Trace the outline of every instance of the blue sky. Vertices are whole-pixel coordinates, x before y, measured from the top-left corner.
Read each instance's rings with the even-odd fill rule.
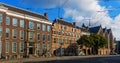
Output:
[[[90,19],[91,26],[96,26],[101,24],[104,27],[111,28],[113,30],[113,34],[119,41],[120,39],[120,34],[118,34],[120,31],[120,0],[0,0],[3,3],[11,5],[17,7],[29,10],[30,11],[37,12],[35,13],[42,14],[42,15],[46,12],[49,14],[49,18],[51,21],[55,19],[56,18],[60,17],[64,18],[64,20],[71,22],[77,22],[77,25],[81,26],[84,22],[87,26],[88,24],[88,19]],[[60,9],[58,12],[59,7]]]
[[[45,14],[43,13],[48,12],[49,16],[49,18],[51,21],[55,19],[56,18],[61,17],[65,19],[65,20],[72,21],[71,17],[67,18],[65,18],[63,17],[64,11],[62,7],[60,7],[60,11],[59,16],[58,13],[59,11],[58,10],[59,6],[54,8],[45,8],[42,6],[31,5],[31,4],[25,2],[28,0],[0,0],[1,2],[7,4],[21,8],[31,11],[41,14]],[[117,16],[120,12],[120,1],[118,0],[113,0],[115,1],[111,0],[107,0],[103,1],[105,0],[100,0],[99,3],[100,5],[105,7],[108,8],[110,7],[108,6],[113,6],[111,7],[115,9],[109,10],[107,11],[109,11],[109,15],[113,18]],[[67,4],[68,3],[64,4],[67,5]]]

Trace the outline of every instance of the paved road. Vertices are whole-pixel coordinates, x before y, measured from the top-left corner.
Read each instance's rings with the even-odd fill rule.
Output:
[[[38,61],[40,60],[36,61],[23,62],[26,63],[120,63],[120,56],[102,56],[98,57],[94,56],[96,57],[69,57],[71,58],[65,57],[64,59],[64,57],[59,59],[46,61]]]

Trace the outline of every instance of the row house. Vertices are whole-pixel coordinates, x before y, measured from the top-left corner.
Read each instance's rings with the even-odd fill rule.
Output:
[[[113,44],[113,39],[112,30],[110,29],[104,29],[100,26],[94,27],[90,27],[92,28],[87,27],[83,24],[82,28],[77,26],[75,22],[71,23],[64,20],[60,18],[61,19],[55,19],[52,24],[48,19],[48,14],[46,13],[45,12],[44,16],[33,12],[18,8],[8,5],[4,4],[0,4],[0,59],[1,57],[6,58],[19,58],[32,56],[39,57],[37,56],[50,55],[72,55],[76,55],[78,51],[77,50],[78,46],[76,41],[81,37],[79,36],[86,35],[90,35],[90,33],[92,33],[103,34],[108,40],[108,46],[103,49],[100,49],[100,53],[98,54],[107,54],[114,48],[112,44]],[[86,50],[87,51],[89,48]]]
[[[52,25],[52,45],[51,50],[53,53],[51,54],[56,55],[71,55],[69,54],[75,55],[76,54],[75,51],[76,51],[74,47],[76,47],[76,48],[78,47],[74,44],[78,43],[76,41],[80,38],[81,34],[81,31],[79,27],[75,25],[77,24],[75,22],[71,23],[66,21],[62,19],[55,19]]]
[[[51,53],[50,48],[51,50],[51,29],[52,23],[48,20],[47,16],[48,17],[47,13],[45,13],[45,16],[40,15],[33,12],[32,12],[18,8],[8,5],[4,4],[0,4],[0,57],[11,58],[20,58],[26,56],[30,56],[30,55],[34,56],[38,56],[43,55],[48,53],[49,54]]]

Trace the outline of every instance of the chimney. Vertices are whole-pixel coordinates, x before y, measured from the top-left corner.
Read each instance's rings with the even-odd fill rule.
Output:
[[[48,17],[48,13],[44,13],[44,15],[47,19]]]
[[[76,26],[76,22],[73,22],[73,25]]]

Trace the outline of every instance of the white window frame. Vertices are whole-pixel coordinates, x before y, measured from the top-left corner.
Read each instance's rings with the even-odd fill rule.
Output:
[[[0,24],[3,20],[3,14],[0,14]]]
[[[37,51],[40,51],[41,47],[40,49],[40,43],[38,43],[37,46]]]
[[[50,32],[51,30],[51,26],[49,24],[47,27],[47,31]]]
[[[30,21],[29,22],[29,29],[34,29],[34,22]]]
[[[34,39],[34,34],[35,34],[34,32],[29,32],[29,37],[28,38],[29,38],[29,40],[33,40]],[[30,33],[33,33],[33,36],[31,37],[31,34]],[[32,38],[32,39],[31,39]]]
[[[41,24],[39,23],[37,23],[37,29],[40,30],[41,28]]]
[[[6,38],[8,38],[10,37],[10,29],[8,28],[6,28],[6,35],[8,33],[8,37],[6,36]]]
[[[25,25],[24,21],[25,20],[20,20],[20,27],[24,28],[24,23]]]
[[[16,39],[17,37],[17,30],[15,29],[14,28],[12,31],[12,38]],[[16,38],[13,37],[16,35]],[[15,31],[15,30],[16,30],[16,34]]]
[[[47,37],[49,43],[51,40],[51,36],[49,35]],[[49,39],[49,37],[50,37],[50,38]]]
[[[24,42],[20,42],[19,46],[20,46],[20,53],[25,53],[24,52]],[[23,43],[23,52],[21,50],[22,50],[22,46],[21,46]]]
[[[42,31],[46,31],[46,25],[44,24],[42,24]]]
[[[16,42],[12,42],[12,53],[16,53],[17,51],[17,43]],[[16,49],[16,51],[14,51],[14,46]],[[16,44],[16,46],[13,45]]]
[[[17,18],[13,18],[12,20],[12,24],[13,26],[17,26],[18,24],[18,19]],[[15,24],[15,22],[16,22],[16,23]]]
[[[9,46],[10,46],[8,41],[6,41],[6,48],[5,49],[6,53],[9,53]]]
[[[20,38],[21,40],[24,40],[24,30],[20,30]],[[21,36],[23,39],[21,39]],[[23,37],[22,37],[23,34]],[[22,33],[23,32],[23,33]]]
[[[10,25],[10,17],[7,16],[6,19],[6,25]],[[8,22],[9,22],[9,23],[8,24]]]
[[[0,28],[0,38],[2,35],[2,30],[3,30],[1,25]]]
[[[41,33],[37,33],[37,40],[40,41],[40,39],[38,39],[38,35]],[[41,37],[41,36],[40,35],[40,37]]]

